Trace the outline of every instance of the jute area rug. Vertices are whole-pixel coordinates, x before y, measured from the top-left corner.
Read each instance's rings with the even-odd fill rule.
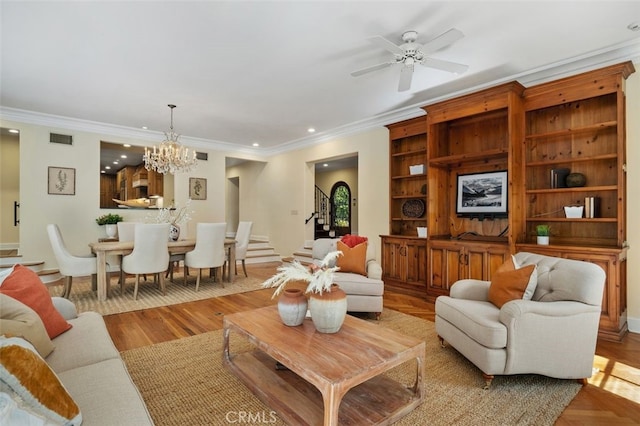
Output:
[[[183,276],[181,272],[175,273],[173,282],[167,278],[165,282],[166,288],[166,295],[162,294],[158,284],[154,284],[153,280],[150,276],[146,282],[141,277],[137,300],[132,299],[135,283],[135,278],[127,276],[124,294],[121,292],[117,274],[112,274],[110,292],[106,301],[98,301],[97,292],[92,290],[90,278],[73,279],[72,290],[69,298],[75,305],[78,312],[93,311],[106,315],[170,305],[260,289],[263,280],[242,275],[236,275],[233,282],[215,282],[203,273],[198,292],[195,291],[195,270],[187,278],[187,285],[183,285]],[[62,286],[57,286],[50,291],[52,295],[60,295],[63,290]]]
[[[484,382],[479,370],[449,346],[441,348],[436,336],[434,323],[394,311],[385,309],[378,324],[405,334],[426,340],[426,352],[425,401],[396,425],[551,425],[582,387],[576,381],[555,379],[534,375],[526,375],[497,377],[489,390],[482,390]],[[133,379],[140,391],[156,425],[221,425],[247,422],[283,425],[282,420],[256,397],[233,375],[222,364],[222,333],[221,330],[122,352],[122,356]],[[410,362],[387,373],[402,383],[410,385],[415,373],[415,362]],[[231,353],[253,348],[239,336],[231,334]]]

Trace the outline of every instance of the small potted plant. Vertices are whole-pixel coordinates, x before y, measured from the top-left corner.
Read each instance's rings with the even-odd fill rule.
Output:
[[[278,307],[281,318],[286,325],[298,325],[302,323],[307,306],[306,298],[298,296],[298,300],[296,309],[291,306],[292,302],[287,302],[286,297],[292,297],[294,293],[289,293],[285,290],[286,284],[292,281],[303,281],[308,283],[306,291],[309,295],[308,305],[313,323],[317,331],[324,333],[336,333],[343,324],[347,308],[346,295],[334,282],[334,274],[340,268],[329,266],[337,257],[342,255],[342,251],[334,251],[327,254],[319,265],[304,266],[295,260],[289,264],[278,268],[278,273],[261,284],[263,288],[276,287],[273,297],[283,293],[278,303]],[[285,319],[286,314],[285,309],[294,310],[300,315],[296,320],[289,321]]]
[[[99,225],[105,225],[106,234],[110,238],[115,238],[117,232],[117,228],[116,226],[118,222],[124,221],[123,217],[118,214],[109,213],[96,218],[96,223]]]
[[[537,240],[537,244],[542,245],[549,245],[550,226],[546,224],[541,224],[536,226]]]

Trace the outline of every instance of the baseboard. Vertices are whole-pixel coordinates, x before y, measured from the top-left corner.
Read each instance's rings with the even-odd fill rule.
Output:
[[[640,318],[632,318],[628,317],[627,319],[627,323],[629,331],[635,333],[640,333]]]

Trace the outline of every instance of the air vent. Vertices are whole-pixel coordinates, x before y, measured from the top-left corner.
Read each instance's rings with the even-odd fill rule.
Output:
[[[208,159],[208,154],[206,153],[200,152],[196,152],[196,157],[198,160],[202,160],[207,161]]]
[[[72,145],[73,143],[72,136],[70,135],[66,135],[60,134],[50,133],[50,143],[55,143],[59,144]]]

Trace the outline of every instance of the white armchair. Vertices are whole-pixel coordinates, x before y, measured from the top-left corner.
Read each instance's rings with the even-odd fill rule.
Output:
[[[375,257],[375,246],[369,243],[367,247],[365,265],[366,276],[355,273],[338,271],[335,275],[335,281],[347,295],[347,310],[350,312],[369,312],[374,313],[378,319],[383,309],[384,282],[382,280],[382,269]],[[330,252],[337,250],[337,243],[341,238],[330,239],[326,238],[315,239],[312,248],[312,255],[314,263],[318,263]]]
[[[605,277],[603,269],[591,263],[522,252],[515,255],[516,260],[522,267],[535,263],[537,271],[537,285],[531,300],[516,299],[507,302],[499,308],[489,301],[490,282],[470,279],[457,281],[450,289],[450,296],[439,296],[435,305],[435,317],[436,331],[442,343],[447,342],[479,368],[482,372],[488,388],[494,375],[537,374],[558,378],[581,379],[584,383],[592,374]]]

